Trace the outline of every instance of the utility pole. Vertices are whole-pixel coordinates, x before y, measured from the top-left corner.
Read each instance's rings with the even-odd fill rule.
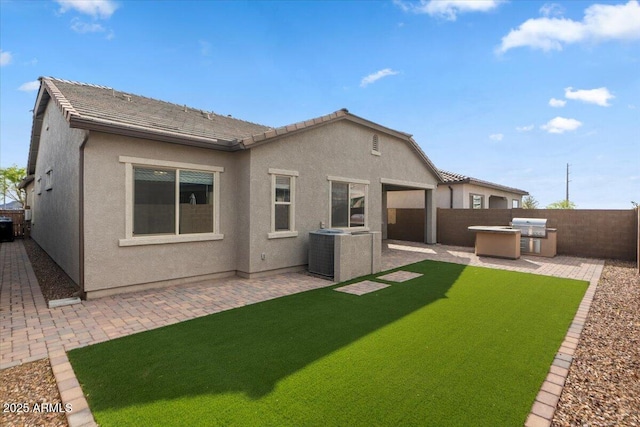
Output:
[[[569,179],[569,163],[567,163],[566,168],[566,200],[568,206],[569,200],[569,184],[570,180]]]

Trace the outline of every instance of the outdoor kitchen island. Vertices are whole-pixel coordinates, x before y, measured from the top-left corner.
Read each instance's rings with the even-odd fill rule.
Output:
[[[506,226],[469,226],[468,230],[476,233],[475,244],[475,254],[479,256],[487,256],[512,259],[519,259],[521,254],[521,230]]]

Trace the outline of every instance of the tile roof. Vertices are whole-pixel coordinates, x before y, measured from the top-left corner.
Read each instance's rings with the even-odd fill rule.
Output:
[[[516,193],[524,195],[530,194],[526,191],[512,187],[510,187],[475,178],[452,172],[446,171],[440,169],[439,172],[443,179],[444,184],[461,184],[468,183],[492,188],[509,192]]]
[[[120,91],[109,87],[66,80],[50,77],[40,77],[41,86],[35,106],[28,166],[28,174],[34,173],[42,124],[42,116],[49,100],[55,102],[72,128],[83,129],[204,147],[230,151],[242,150],[287,135],[338,120],[348,120],[394,136],[406,141],[439,181],[441,175],[410,134],[391,129],[349,113],[345,108],[327,115],[281,127],[275,128],[205,111]]]
[[[106,126],[141,131],[179,138],[192,139],[217,144],[235,142],[249,136],[270,130],[270,127],[249,122],[230,117],[120,91],[107,87],[47,77],[41,79],[51,96],[59,106],[72,125],[81,128],[91,128],[91,126]]]

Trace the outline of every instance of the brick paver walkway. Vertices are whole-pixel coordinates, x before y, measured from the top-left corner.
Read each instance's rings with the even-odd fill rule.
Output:
[[[66,415],[71,426],[96,425],[66,355],[68,350],[238,307],[299,292],[329,286],[332,282],[299,273],[289,273],[258,279],[227,278],[84,301],[79,304],[51,309],[47,307],[21,241],[0,244],[0,369],[31,361],[49,357],[60,390],[63,403],[72,403],[74,410]],[[529,426],[549,425],[567,373],[587,312],[603,267],[603,261],[559,256],[553,259],[526,257],[514,261],[475,256],[472,249],[468,248],[389,241],[383,244],[382,266],[384,270],[427,259],[587,280],[591,285],[538,397],[527,422]]]

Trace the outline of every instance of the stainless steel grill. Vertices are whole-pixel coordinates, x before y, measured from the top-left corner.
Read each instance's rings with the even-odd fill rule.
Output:
[[[547,238],[547,219],[535,218],[513,218],[511,226],[516,229],[519,229],[521,232],[521,237],[530,237]]]

